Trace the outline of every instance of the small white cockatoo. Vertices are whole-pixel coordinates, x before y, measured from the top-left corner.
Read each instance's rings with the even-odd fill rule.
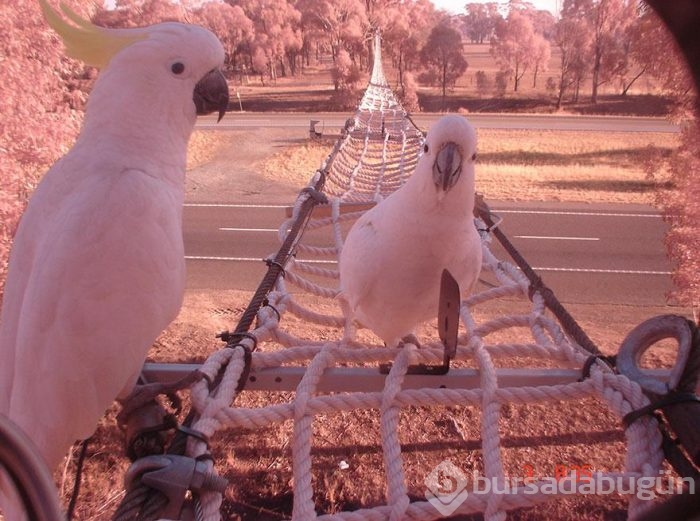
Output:
[[[415,171],[405,184],[359,218],[347,235],[339,260],[340,280],[339,298],[346,317],[346,338],[354,334],[354,321],[372,330],[390,347],[396,346],[420,324],[437,316],[442,270],[447,269],[457,281],[463,296],[472,290],[480,274],[482,259],[481,241],[474,223],[476,134],[472,126],[462,116],[448,115],[437,121],[428,131]]]
[[[30,200],[14,238],[0,319],[0,411],[20,426],[35,443],[49,468],[53,471],[74,441],[91,436],[99,419],[115,398],[129,395],[136,381],[149,348],[164,328],[176,317],[182,303],[185,281],[182,215],[187,144],[198,114],[226,111],[229,90],[220,69],[224,61],[224,49],[213,33],[201,27],[178,23],[164,23],[143,28],[108,29],[95,26],[62,5],[66,20],[43,0],[39,0],[48,22],[60,34],[70,55],[102,70],[88,100],[82,131],[72,149],[47,172]]]

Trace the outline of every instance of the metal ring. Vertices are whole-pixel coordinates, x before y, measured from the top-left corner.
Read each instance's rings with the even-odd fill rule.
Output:
[[[621,373],[640,385],[644,391],[660,395],[666,394],[678,386],[687,363],[692,345],[692,332],[688,322],[685,318],[677,315],[664,315],[647,320],[639,325],[630,332],[621,345],[617,358],[617,367]],[[638,364],[645,351],[656,343],[667,338],[674,338],[678,343],[678,353],[668,381],[664,381],[642,370]]]

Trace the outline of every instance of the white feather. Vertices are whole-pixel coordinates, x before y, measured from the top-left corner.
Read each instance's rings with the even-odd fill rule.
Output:
[[[340,257],[340,298],[343,303],[348,322],[354,320],[371,329],[389,346],[394,346],[421,323],[437,316],[441,272],[447,268],[457,280],[464,296],[471,291],[480,273],[482,252],[480,239],[474,224],[474,162],[476,151],[476,134],[467,121],[461,116],[445,116],[432,126],[426,137],[427,150],[420,158],[414,173],[404,185],[358,219],[347,235]],[[432,171],[437,155],[447,143],[454,143],[462,159],[462,171],[455,185],[447,191],[435,185]]]
[[[35,442],[50,469],[54,469],[74,440],[88,437],[112,400],[131,391],[152,342],[175,317],[183,300],[185,269],[181,223],[187,144],[197,116],[192,94],[199,79],[223,64],[224,50],[211,32],[195,26],[167,22],[144,29],[149,36],[119,51],[101,73],[91,94],[81,134],[72,149],[48,171],[33,195],[18,228],[11,253],[0,321],[0,413],[9,415]],[[171,64],[177,61],[185,65],[184,71],[177,75]]]

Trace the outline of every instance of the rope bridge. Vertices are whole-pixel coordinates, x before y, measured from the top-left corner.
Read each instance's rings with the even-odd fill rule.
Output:
[[[375,201],[391,193],[401,186],[414,170],[423,140],[423,134],[412,122],[396,98],[385,77],[381,62],[381,47],[378,34],[375,38],[373,70],[370,81],[354,117],[346,123],[343,138],[339,142],[331,163],[321,169],[327,171],[324,193],[345,202]]]
[[[383,74],[378,37],[372,76],[364,97],[326,160],[304,188],[279,229],[280,249],[266,260],[269,269],[234,331],[220,334],[226,346],[213,353],[202,365],[145,364],[144,377],[160,394],[184,387],[190,389],[190,410],[167,446],[160,433],[174,429],[161,413],[137,415],[138,433],[128,438],[136,460],[126,477],[127,492],[114,520],[179,518],[189,490],[196,520],[219,520],[225,482],[215,467],[210,446],[224,429],[253,430],[291,424],[290,447],[294,497],[292,519],[376,520],[429,519],[483,511],[486,520],[504,520],[507,512],[573,493],[591,493],[606,484],[657,479],[674,446],[673,421],[698,404],[690,399],[700,363],[686,363],[699,343],[697,331],[677,317],[665,317],[662,324],[644,324],[630,336],[615,363],[602,355],[523,259],[515,252],[485,204],[478,205],[475,223],[481,233],[483,253],[482,285],[459,307],[460,327],[456,351],[450,360],[430,324],[419,332],[422,347],[407,342],[402,349],[387,349],[369,332],[363,329],[355,340],[344,339],[344,321],[338,301],[338,256],[349,226],[369,207],[401,186],[416,166],[424,137],[398,103]],[[559,476],[554,489],[535,476],[526,476],[514,485],[505,456],[502,429],[505,407],[566,402],[573,408],[586,397],[596,399],[624,423],[625,456],[622,468]],[[375,471],[385,477],[383,501],[350,510],[318,515],[316,499],[324,496],[324,482],[314,479],[314,426],[323,418],[348,431],[367,429],[367,425],[344,424],[352,411],[370,411],[380,442],[383,468]],[[477,479],[447,460],[425,467],[416,499],[415,469],[409,464],[400,426],[419,409],[434,413],[437,408],[471,411],[465,419],[478,427],[473,471],[493,485],[487,492],[477,487]],[[679,364],[670,371],[634,371],[644,349],[666,336],[679,340]],[[700,461],[698,440],[677,433],[686,450],[672,462],[682,476],[694,476],[689,468]],[[247,407],[235,404],[243,391],[279,391],[275,403]],[[629,517],[642,519],[655,503],[627,488]],[[513,263],[496,257],[490,248],[495,236],[513,256]],[[517,301],[517,313],[493,317],[492,307]],[[680,391],[676,398],[667,400],[668,391]],[[121,418],[129,433],[131,419]],[[302,323],[301,332],[289,324]]]
[[[209,479],[216,474],[208,445],[222,429],[256,430],[292,422],[291,454],[294,496],[292,518],[354,520],[414,519],[429,520],[448,515],[483,512],[487,520],[503,520],[509,510],[532,505],[588,487],[597,490],[603,483],[659,478],[668,434],[658,426],[664,420],[645,412],[655,396],[644,384],[632,380],[602,355],[537,276],[510,245],[485,205],[480,205],[476,225],[481,230],[483,253],[482,287],[461,304],[459,315],[461,326],[455,355],[446,368],[445,348],[430,327],[422,331],[421,349],[409,342],[401,349],[385,349],[374,335],[363,330],[356,341],[343,339],[344,318],[336,298],[338,290],[337,260],[346,231],[364,210],[402,185],[415,167],[424,137],[403,110],[383,75],[378,38],[372,77],[359,107],[328,157],[300,195],[279,230],[280,250],[267,259],[269,269],[235,330],[220,335],[227,344],[199,367],[146,364],[146,379],[172,382],[195,369],[203,376],[191,388],[192,410],[186,421],[186,455],[200,463]],[[566,402],[571,404],[592,396],[621,419],[626,419],[624,434],[626,449],[623,468],[605,472],[591,471],[585,476],[559,476],[568,485],[546,490],[534,475],[501,494],[510,479],[506,467],[500,427],[504,406]],[[319,516],[314,498],[323,497],[323,484],[314,480],[314,425],[321,417],[349,430],[365,427],[341,424],[349,411],[372,410],[381,442],[385,494],[383,504]],[[467,407],[478,412],[480,461],[476,464],[480,477],[495,485],[489,492],[477,491],[474,482],[448,460],[425,470],[424,499],[410,496],[407,459],[400,437],[401,417],[419,408]],[[641,351],[662,336],[675,336],[687,353],[692,342],[682,340],[684,325],[669,317],[672,332],[644,333],[627,347],[627,374],[634,370]],[[218,519],[222,500],[221,487],[194,487],[196,519]],[[257,407],[234,406],[242,390],[284,391],[281,402]],[[654,503],[628,490],[630,518],[641,518]],[[500,301],[521,302],[519,313],[493,318],[484,309]],[[676,368],[670,372],[648,372],[640,379],[667,380],[674,389],[688,376]],[[514,255],[514,264],[495,257],[489,246],[494,236]],[[292,320],[305,325],[301,333],[287,326]]]

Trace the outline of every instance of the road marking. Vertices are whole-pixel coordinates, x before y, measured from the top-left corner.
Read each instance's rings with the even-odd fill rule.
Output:
[[[544,210],[510,209],[504,209],[492,208],[493,213],[514,214],[555,215],[590,216],[613,217],[631,217],[654,218],[662,218],[662,214],[644,213],[606,212],[596,212]],[[292,207],[294,204],[263,204],[241,203],[185,203],[183,207],[201,207],[224,208],[241,208],[264,209],[279,209]]]
[[[561,215],[584,216],[617,217],[629,217],[652,218],[662,218],[661,214],[634,213],[614,212],[593,212],[571,211],[530,210],[506,209],[492,209],[493,213],[514,214],[527,214],[550,215]]]
[[[207,207],[230,208],[251,208],[268,209],[287,208],[293,205],[288,204],[286,205],[264,204],[241,204],[219,203],[186,203],[182,206],[187,207]]]
[[[185,256],[186,261],[187,260],[222,261],[239,262],[265,262],[266,259],[261,257],[235,257],[213,256]],[[300,259],[299,262],[314,264],[337,264],[337,261],[333,260],[309,259]]]
[[[593,269],[576,268],[533,267],[534,271],[551,272],[580,273],[605,274],[645,275],[657,275],[668,276],[673,273],[669,271],[640,270]],[[214,256],[185,256],[186,260],[222,261],[237,262],[264,262],[266,259],[259,257],[236,257]],[[337,260],[309,259],[299,259],[299,262],[314,264],[337,264]]]
[[[534,267],[534,271],[553,272],[580,273],[605,274],[618,274],[641,275],[659,275],[668,276],[673,273],[669,271],[641,270],[627,270],[605,269],[570,268],[560,268],[538,267]]]
[[[222,231],[245,232],[276,232],[280,231],[278,229],[266,228],[238,228],[224,227],[220,227],[219,230]]]
[[[579,237],[557,236],[536,236],[520,235],[515,236],[515,238],[525,239],[544,240],[563,240],[586,241],[599,241],[601,238],[593,237]]]

